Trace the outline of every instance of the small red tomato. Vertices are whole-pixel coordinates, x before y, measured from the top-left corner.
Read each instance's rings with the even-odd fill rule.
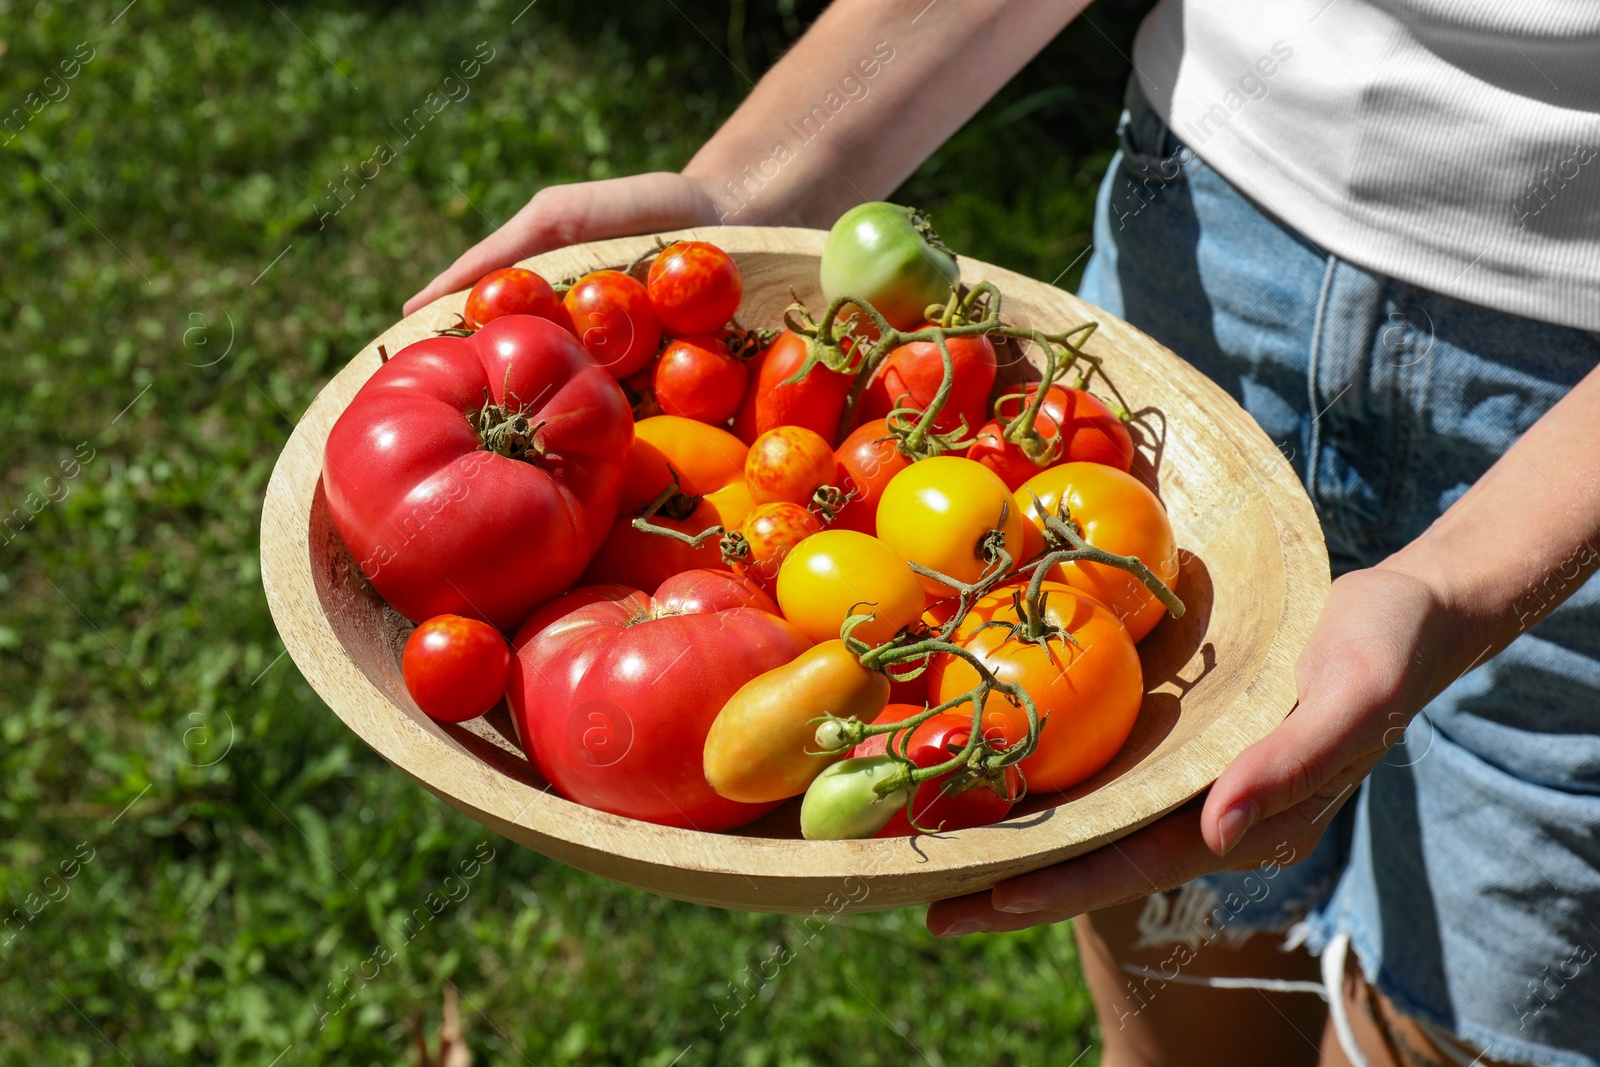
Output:
[[[833,482],[838,467],[828,441],[813,431],[799,426],[780,426],[760,435],[751,445],[745,460],[745,478],[752,497],[758,503],[785,501],[804,506],[809,504],[817,488]]]
[[[656,256],[648,272],[647,285],[649,300],[661,324],[670,335],[678,337],[712,333],[724,326],[737,311],[743,293],[742,280],[738,267],[727,253],[707,242],[676,242]]]
[[[1047,441],[1061,435],[1063,443],[1049,465],[1078,461],[1094,462],[1128,472],[1135,452],[1128,428],[1103,403],[1083,389],[1051,385],[1035,421],[1035,428]],[[983,425],[966,456],[994,470],[1013,491],[1044,468],[1030,460],[1020,447],[1003,439],[1004,425],[1021,413],[1036,394],[1038,385],[1029,385],[1025,396],[1005,396],[996,406],[996,418]]]
[[[626,378],[643,368],[656,353],[661,341],[661,326],[652,308],[644,286],[627,274],[613,270],[599,270],[584,276],[568,290],[562,305],[571,320],[573,332],[583,344],[592,359],[619,380]]]
[[[887,482],[913,461],[900,450],[896,437],[890,432],[886,418],[878,418],[861,425],[848,436],[834,454],[838,470],[835,484],[849,495],[847,502],[835,515],[833,526],[875,535],[878,501]]]
[[[746,515],[738,530],[746,544],[746,555],[734,564],[734,572],[754,579],[769,591],[773,588],[782,562],[795,545],[824,528],[816,515],[801,505],[785,501],[757,505]]]
[[[402,657],[402,675],[409,693],[426,714],[438,721],[458,723],[477,717],[492,709],[505,694],[509,674],[511,654],[506,641],[496,629],[481,621],[454,615],[438,615],[421,623],[407,640]]]
[[[1023,792],[1021,774],[1014,765],[1004,771],[1003,796],[984,782],[965,783],[969,786],[956,793],[945,792],[956,783],[951,773],[921,783],[911,804],[916,823],[931,832],[951,832],[990,824],[1004,819]],[[933,716],[912,730],[904,752],[921,769],[937,766],[958,755],[971,735],[972,717],[966,708]],[[902,808],[875,836],[882,837],[910,836],[917,833]],[[851,757],[884,754],[892,734],[873,735],[852,749]],[[1002,719],[985,712],[985,735],[996,750],[1005,748],[1005,726]],[[916,705],[890,704],[878,719],[877,724],[901,721],[924,710]]]
[[[655,367],[654,384],[656,398],[664,412],[720,426],[733,417],[743,399],[749,375],[743,363],[729,353],[723,341],[716,336],[700,335],[675,339],[667,345]]]
[[[512,314],[525,314],[547,319],[566,326],[568,320],[559,300],[546,280],[534,271],[516,267],[507,267],[490,272],[478,281],[469,294],[465,305],[464,318],[470,328],[477,329],[493,319]]]
[[[935,342],[914,342],[894,349],[871,380],[861,399],[861,414],[864,419],[875,419],[888,415],[892,409],[903,406],[923,411],[940,390],[944,375],[943,357]],[[992,342],[985,335],[947,338],[953,373],[952,388],[932,428],[935,433],[952,433],[963,427],[970,433],[983,423],[997,370],[997,359]]]
[[[854,381],[853,376],[816,365],[797,383],[785,384],[805,363],[808,357],[808,341],[803,337],[786,329],[750,363],[751,383],[733,425],[733,433],[748,444],[761,434],[778,426],[797,425],[813,430],[832,443],[838,439],[838,430],[847,396]]]

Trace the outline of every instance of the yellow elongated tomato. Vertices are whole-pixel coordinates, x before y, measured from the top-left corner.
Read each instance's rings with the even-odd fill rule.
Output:
[[[1177,548],[1171,524],[1159,498],[1136,477],[1111,467],[1094,462],[1070,462],[1046,469],[1023,484],[1016,492],[1017,506],[1027,520],[1024,552],[1027,559],[1042,551],[1044,521],[1036,512],[1029,492],[1036,494],[1051,516],[1057,514],[1062,502],[1086,542],[1113,554],[1137,556],[1167,587],[1176,591],[1179,571]],[[1135,642],[1145,637],[1166,614],[1166,609],[1136,577],[1121,569],[1079,560],[1057,566],[1048,577],[1080,589],[1114,610]]]
[[[891,479],[883,491],[876,517],[878,537],[907,560],[969,584],[977,580],[986,566],[981,543],[990,530],[1001,529],[1014,564],[1022,562],[1025,525],[1010,491],[994,471],[973,460],[955,456],[939,456],[911,464]],[[933,578],[920,577],[928,595],[941,598],[951,596],[951,588]]]
[[[883,673],[864,668],[842,640],[835,638],[810,647],[791,662],[751,679],[728,700],[711,726],[704,749],[704,776],[715,792],[726,799],[749,803],[774,802],[803,793],[818,774],[849,752],[816,753],[814,718],[827,714],[873,722],[886,707],[890,684]]]
[[[878,539],[855,531],[828,529],[808,537],[793,548],[785,558],[778,572],[776,598],[784,616],[814,642],[820,643],[838,637],[843,622],[849,615],[872,613],[877,617],[855,629],[854,635],[869,644],[879,644],[920,618],[925,600],[921,582],[902,557]]]

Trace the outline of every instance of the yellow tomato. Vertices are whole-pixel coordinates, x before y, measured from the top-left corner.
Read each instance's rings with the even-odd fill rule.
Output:
[[[977,581],[987,565],[982,552],[982,540],[992,529],[1000,529],[1014,564],[1022,562],[1024,521],[1007,486],[994,472],[976,461],[954,456],[940,456],[913,463],[890,480],[882,494],[876,518],[879,539],[906,559],[967,584]],[[953,591],[938,580],[922,577],[928,595],[943,598]]]
[[[817,718],[827,714],[872,723],[885,709],[891,685],[884,674],[864,667],[842,641],[836,638],[818,643],[783,666],[768,671],[742,686],[724,705],[711,726],[704,749],[703,764],[706,780],[720,797],[750,803],[772,802],[801,794],[827,766],[846,756],[846,750],[830,753],[816,752]]]
[[[1093,462],[1069,462],[1048,469],[1030,478],[1016,492],[1017,506],[1027,519],[1027,551],[1029,558],[1043,549],[1043,519],[1036,514],[1031,495],[1036,495],[1051,515],[1057,514],[1062,502],[1087,543],[1117,555],[1136,556],[1170,589],[1177,590],[1179,567],[1174,532],[1160,499],[1137,478],[1114,468]],[[1049,577],[1086,592],[1114,610],[1135,642],[1141,639],[1166,615],[1166,608],[1137,578],[1125,571],[1098,563],[1072,562],[1055,567]]]
[[[795,546],[784,559],[778,574],[776,596],[783,615],[815,643],[837,638],[843,621],[850,615],[872,613],[877,617],[857,629],[854,635],[870,644],[881,643],[918,619],[924,608],[924,592],[916,574],[907,566],[906,561],[880,540],[855,531],[831,529],[812,535]]]

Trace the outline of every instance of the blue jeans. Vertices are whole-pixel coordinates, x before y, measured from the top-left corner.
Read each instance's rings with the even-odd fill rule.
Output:
[[[1600,359],[1600,335],[1539,323],[1457,301],[1332,257],[1265,212],[1183,145],[1130,82],[1120,150],[1099,192],[1093,252],[1079,295],[1145,330],[1226,388],[1291,458],[1321,518],[1335,574],[1375,564],[1416,537]],[[1462,677],[1416,718],[1304,864],[1280,872],[1272,893],[1231,922],[1269,931],[1307,919],[1312,951],[1347,933],[1368,979],[1404,1011],[1450,1030],[1496,1059],[1569,1067],[1600,1067],[1600,583],[1573,588],[1582,559],[1576,557],[1512,610],[1530,619],[1541,603],[1568,595],[1562,606],[1518,637],[1505,652]],[[1245,875],[1212,878],[1224,895]],[[1516,545],[1484,545],[1485,552],[1516,551]]]

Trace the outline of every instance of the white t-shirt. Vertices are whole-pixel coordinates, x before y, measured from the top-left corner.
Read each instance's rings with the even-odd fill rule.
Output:
[[[1148,99],[1183,141],[1245,194],[1330,253],[1377,272],[1493,309],[1588,330],[1600,330],[1600,0],[1162,0],[1140,29],[1132,59]]]

